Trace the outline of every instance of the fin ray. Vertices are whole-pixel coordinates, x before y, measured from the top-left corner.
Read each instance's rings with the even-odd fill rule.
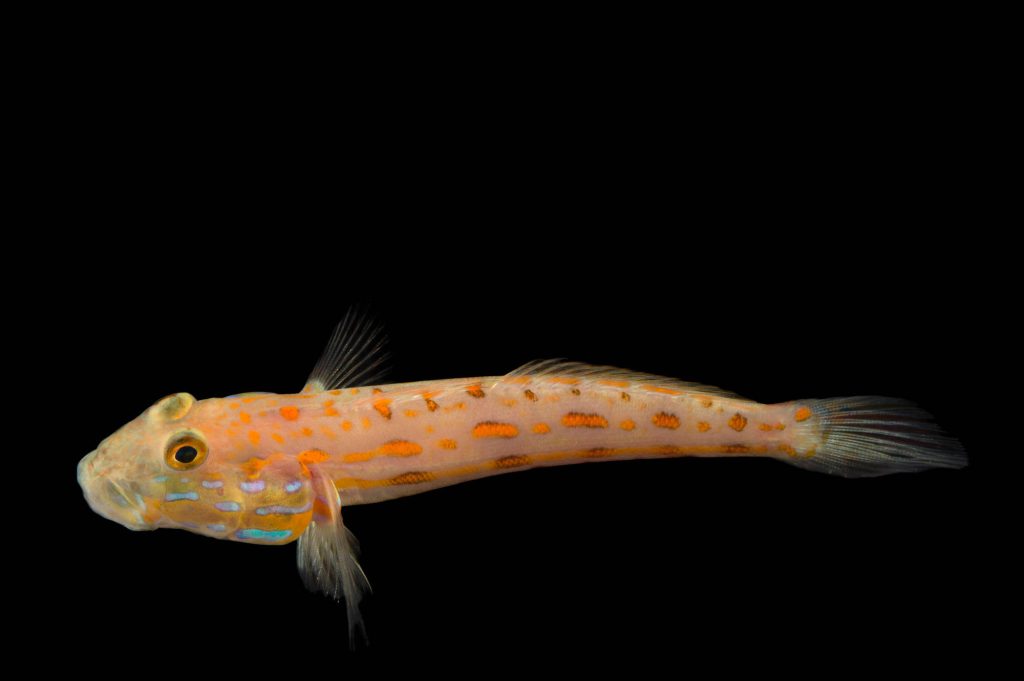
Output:
[[[316,392],[346,387],[355,387],[372,384],[384,375],[389,356],[385,349],[386,339],[382,327],[377,324],[364,312],[358,308],[351,308],[335,328],[325,349],[306,382],[303,392]]]

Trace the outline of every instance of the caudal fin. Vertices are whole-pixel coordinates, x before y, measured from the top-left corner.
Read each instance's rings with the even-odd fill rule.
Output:
[[[785,459],[789,463],[808,469],[846,477],[870,477],[902,472],[913,472],[933,468],[961,468],[967,465],[966,452],[957,440],[944,434],[928,413],[905,400],[883,397],[853,397],[799,401],[799,406],[809,408],[811,416],[797,425],[797,436],[804,447],[799,447],[796,455]]]

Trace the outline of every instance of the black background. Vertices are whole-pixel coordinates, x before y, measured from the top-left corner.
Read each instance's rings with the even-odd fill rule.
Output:
[[[47,631],[95,648],[116,644],[131,650],[233,651],[308,645],[310,657],[346,655],[344,608],[304,591],[294,566],[294,550],[220,542],[175,531],[132,533],[90,512],[74,481],[74,465],[98,442],[166,393],[188,391],[200,399],[253,390],[284,392],[300,388],[334,325],[352,303],[370,303],[392,339],[392,381],[500,374],[534,358],[564,357],[714,384],[762,402],[863,394],[893,395],[917,401],[966,444],[970,468],[863,480],[835,479],[770,461],[686,459],[595,464],[506,475],[345,512],[375,591],[364,606],[373,657],[433,656],[445,664],[477,655],[565,661],[697,657],[727,670],[754,664],[799,665],[814,650],[848,668],[896,652],[942,660],[974,629],[985,572],[981,480],[992,455],[980,445],[978,364],[985,352],[984,274],[971,230],[981,210],[939,77],[839,59],[788,79],[750,63],[742,83],[696,67],[676,84],[621,73],[616,89],[569,74],[525,100],[493,88],[451,90],[472,108],[416,89],[401,106],[358,109],[303,91],[293,105],[203,106],[141,86],[114,118],[85,114],[60,132],[64,192],[40,204],[40,225],[52,218],[70,226],[40,270],[52,285],[39,294],[46,318],[33,328],[74,408],[48,435],[60,546],[45,568],[60,575],[60,623]]]

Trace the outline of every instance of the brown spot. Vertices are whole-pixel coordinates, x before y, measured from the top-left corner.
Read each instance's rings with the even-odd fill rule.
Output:
[[[581,395],[581,391],[577,388],[573,388],[570,392],[574,395],[576,396],[580,396]]]
[[[709,399],[705,399],[701,401],[701,405],[705,408],[711,408],[714,404],[713,400]]]
[[[774,429],[772,425],[766,423],[763,423],[759,424],[758,429],[762,431],[769,432],[773,430]]]
[[[609,448],[591,448],[593,449],[586,450],[582,452],[582,456],[589,458],[598,458],[613,455],[616,450]]]
[[[530,389],[526,389],[523,393],[526,399],[536,402],[538,398],[534,392]]]
[[[797,454],[796,450],[790,445],[786,444],[780,444],[776,446],[777,451],[784,453],[790,456],[796,456]]]
[[[630,419],[624,419],[620,424],[621,429],[628,431],[631,431],[635,429],[636,425],[634,421]]]
[[[383,394],[383,390],[380,388],[373,388],[371,393],[375,395],[379,394]]]
[[[581,427],[590,428],[608,428],[608,422],[606,418],[598,414],[587,414],[575,412],[571,412],[564,415],[561,421],[563,426],[573,428]]]
[[[434,473],[426,472],[407,472],[390,479],[391,484],[400,485],[426,483],[435,479]]]
[[[515,425],[511,424],[486,421],[477,424],[473,429],[472,433],[474,437],[481,438],[515,438],[518,434],[518,429]]]
[[[522,456],[513,455],[509,456],[505,456],[495,460],[494,463],[495,467],[501,469],[513,468],[525,466],[530,464],[531,460],[529,456]]]
[[[457,443],[455,439],[442,439],[437,442],[438,446],[443,449],[453,450],[457,448]]]
[[[749,446],[737,444],[733,444],[731,445],[724,445],[722,448],[723,453],[732,453],[736,454],[741,453],[750,453],[751,449]]]
[[[775,425],[775,430],[781,431],[785,429],[786,425],[780,422]]]
[[[373,408],[382,416],[386,419],[391,419],[392,414],[389,406],[392,400],[385,398],[377,399],[373,404]]]
[[[537,423],[532,427],[532,431],[537,434],[545,434],[550,433],[550,428],[547,424],[543,423]]]
[[[484,398],[485,394],[479,385],[475,385],[470,387],[466,389],[467,394],[475,398]]]
[[[810,418],[812,414],[811,410],[806,407],[801,407],[795,412],[794,419],[795,421],[800,422],[804,421]]]
[[[426,408],[427,406],[428,411],[433,412],[438,409],[438,405],[433,399],[429,398],[425,398]]]
[[[728,422],[729,427],[738,432],[743,431],[746,426],[748,421],[746,417],[739,413],[736,413]]]
[[[293,421],[297,420],[299,416],[299,411],[297,407],[291,406],[280,407],[279,411],[280,415],[286,420]]]
[[[624,392],[621,392],[620,396],[622,400],[627,402],[631,401],[631,397],[629,393],[622,391]]]
[[[673,414],[664,412],[660,412],[652,418],[652,422],[656,427],[671,429],[678,429],[681,423],[679,417]]]
[[[413,456],[422,453],[423,449],[419,444],[404,440],[392,440],[380,446],[377,450],[379,454],[390,456]]]
[[[705,421],[701,421],[697,423],[697,428],[699,432],[708,432],[711,428],[711,424]]]

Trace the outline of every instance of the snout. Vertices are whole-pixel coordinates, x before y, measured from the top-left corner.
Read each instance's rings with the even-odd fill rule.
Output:
[[[81,459],[77,468],[77,478],[87,502],[93,511],[106,518],[134,530],[154,529],[143,517],[143,503],[128,491],[111,475],[109,470],[103,470],[102,462],[97,460],[98,454],[95,450]]]

